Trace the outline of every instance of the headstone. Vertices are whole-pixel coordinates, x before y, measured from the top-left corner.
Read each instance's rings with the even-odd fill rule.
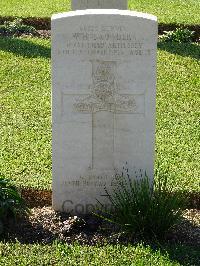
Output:
[[[156,80],[157,21],[155,16],[136,12],[115,10],[99,10],[84,10],[53,15],[52,20],[52,81],[53,143],[53,208],[57,210],[75,213],[89,213],[99,200],[105,204],[109,204],[103,188],[112,189],[115,184],[114,179],[115,174],[120,173],[125,165],[129,168],[131,178],[136,173],[140,172],[143,177],[146,173],[149,178],[153,179],[154,167],[155,116]]]
[[[127,8],[127,0],[72,0],[72,10],[90,9],[122,9],[126,10]]]

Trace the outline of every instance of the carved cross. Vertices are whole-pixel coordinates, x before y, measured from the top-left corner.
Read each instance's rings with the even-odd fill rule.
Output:
[[[131,94],[120,94],[118,86],[116,80],[116,62],[112,61],[92,61],[92,85],[90,86],[91,94],[80,98],[74,103],[74,107],[76,111],[85,114],[91,113],[92,117],[92,160],[91,169],[98,170],[110,170],[114,168],[114,164],[115,130],[115,118],[116,114],[126,113],[128,114],[137,113],[137,105],[135,100],[135,96]]]

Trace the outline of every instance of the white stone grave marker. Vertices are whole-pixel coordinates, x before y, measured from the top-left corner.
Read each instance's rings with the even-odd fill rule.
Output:
[[[126,10],[127,8],[127,0],[72,0],[72,10],[90,9],[122,9]]]
[[[115,174],[121,172],[124,165],[128,165],[131,175],[141,170],[144,175],[145,171],[149,178],[153,179],[154,167],[155,117],[157,26],[156,17],[146,14],[122,10],[80,10],[52,16],[52,88],[53,138],[53,207],[57,210],[76,213],[89,213],[97,202],[96,199],[107,202],[103,196],[105,187],[112,189]]]

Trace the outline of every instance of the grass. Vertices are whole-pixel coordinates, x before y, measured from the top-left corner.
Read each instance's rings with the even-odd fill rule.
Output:
[[[51,180],[51,118],[50,95],[50,54],[49,41],[34,39],[30,40],[10,39],[1,39],[0,45],[2,49],[8,49],[8,51],[2,51],[0,57],[3,62],[1,65],[0,78],[3,85],[0,90],[1,95],[0,106],[1,111],[0,118],[0,143],[1,148],[0,159],[0,170],[5,176],[15,180],[18,185],[32,186],[37,188],[38,182],[42,188],[50,188]]]
[[[150,0],[152,1],[144,0],[129,0],[129,9],[139,11],[150,13],[158,16],[159,22],[162,23],[167,23],[196,24],[200,23],[199,9],[200,11],[200,1],[192,0]],[[34,17],[50,17],[53,13],[57,13],[69,11],[71,7],[71,1],[69,0],[64,1],[60,0],[56,0],[52,1],[48,0],[44,0],[42,1],[38,0],[32,1],[34,0],[2,0],[1,5],[1,16],[5,16]]]
[[[46,189],[51,189],[51,113],[50,70],[50,41],[34,38],[0,38],[0,58],[2,62],[0,66],[1,93],[0,106],[0,172],[6,177],[12,179],[17,186],[22,186]],[[199,84],[199,78],[200,64],[198,60],[200,50],[198,44],[159,44],[158,57],[157,115],[156,140],[156,167],[159,171],[161,175],[167,174],[169,178],[169,184],[172,185],[174,190],[200,191],[199,173],[200,175],[199,146],[200,135],[199,124],[199,109],[200,105]]]
[[[41,265],[67,265],[71,266],[78,265],[109,265],[122,266],[120,265],[146,266],[150,265],[159,266],[169,266],[192,265],[197,266],[199,255],[197,249],[187,247],[186,251],[184,247],[178,246],[169,248],[169,253],[164,249],[163,251],[159,250],[155,251],[150,247],[139,244],[135,246],[122,246],[118,245],[114,246],[110,245],[100,246],[102,247],[95,246],[91,247],[87,246],[81,246],[77,244],[73,245],[68,245],[56,243],[52,245],[46,245],[36,244],[32,245],[16,243],[15,244],[9,243],[4,243],[0,242],[0,265]],[[190,254],[190,259],[188,256]]]
[[[1,4],[2,4],[1,12],[0,16],[11,16],[28,17],[32,17],[36,16],[37,17],[50,17],[53,13],[57,13],[69,11],[71,8],[71,1],[69,0],[61,1],[63,0],[53,0],[55,1],[47,0],[41,0],[43,1],[38,0],[32,1],[34,0],[12,0],[6,1],[8,0],[2,0]]]
[[[170,24],[168,23],[183,24],[200,24],[199,9],[200,11],[200,1],[192,0],[149,0],[151,1],[145,0],[130,0],[129,3],[129,9],[149,13],[157,16],[158,18],[159,23],[163,23]]]
[[[156,164],[161,173],[165,173],[169,176],[169,181],[175,190],[200,191],[200,183],[199,179],[200,171],[200,164],[199,155],[200,151],[199,144],[200,137],[199,116],[200,100],[199,85],[200,57],[200,46],[193,44],[164,44],[159,46],[158,55],[158,70],[157,93],[157,103],[156,146]]]

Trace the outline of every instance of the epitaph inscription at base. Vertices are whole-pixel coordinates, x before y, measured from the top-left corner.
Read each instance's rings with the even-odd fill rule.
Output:
[[[105,185],[109,190],[115,185],[114,176],[122,171],[123,165],[128,166],[131,175],[138,171],[145,173],[152,179],[154,166],[155,120],[156,72],[156,59],[157,25],[156,18],[150,15],[135,12],[111,10],[86,10],[55,15],[52,19],[52,105],[53,127],[53,205],[54,209],[74,213],[90,213],[98,200],[108,204],[107,198],[103,197]]]

